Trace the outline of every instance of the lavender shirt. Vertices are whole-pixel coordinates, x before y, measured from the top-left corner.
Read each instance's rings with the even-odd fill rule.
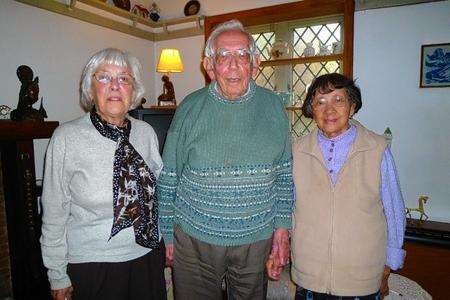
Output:
[[[393,271],[402,268],[405,256],[405,252],[402,248],[403,244],[405,227],[405,209],[394,162],[392,154],[388,146],[384,152],[381,164],[381,183],[380,194],[387,223],[387,254],[386,263]],[[335,184],[340,170],[346,161],[350,149],[356,137],[357,131],[356,126],[352,125],[348,130],[335,138],[328,139],[319,129],[318,140],[332,183]]]

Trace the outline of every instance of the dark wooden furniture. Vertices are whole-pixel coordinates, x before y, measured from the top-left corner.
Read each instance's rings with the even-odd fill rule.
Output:
[[[13,296],[14,300],[45,299],[50,299],[50,291],[45,268],[42,261],[39,239],[41,232],[41,217],[38,213],[38,208],[34,162],[34,154],[33,139],[50,138],[59,122],[24,122],[0,121],[0,145],[5,201],[11,270]]]
[[[397,273],[410,279],[416,282],[420,285],[435,299],[440,299],[444,300],[450,299],[450,224],[446,223],[427,221],[421,222],[417,220],[408,220],[406,229],[405,242],[406,257],[404,267]]]
[[[163,149],[166,137],[168,131],[175,112],[176,106],[153,106],[149,108],[131,110],[129,114],[133,117],[144,121],[151,125],[157,134],[160,154],[162,154]]]

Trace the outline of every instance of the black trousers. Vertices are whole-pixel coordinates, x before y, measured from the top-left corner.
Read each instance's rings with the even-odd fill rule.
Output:
[[[134,260],[117,263],[89,263],[69,264],[67,271],[72,283],[74,289],[73,294],[73,300],[142,300],[146,299],[151,300],[166,300],[167,296],[166,291],[164,274],[165,256],[165,248],[164,243],[162,240],[158,249],[154,249],[147,254]]]
[[[296,292],[295,300],[381,300],[381,296],[379,292],[373,294],[362,296],[337,296],[321,293],[316,292],[299,287],[297,287]]]

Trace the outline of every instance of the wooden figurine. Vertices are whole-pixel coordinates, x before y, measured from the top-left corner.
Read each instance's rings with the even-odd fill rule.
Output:
[[[43,107],[43,101],[41,97],[41,104],[39,110],[34,109],[32,105],[38,101],[39,97],[39,78],[37,77],[33,78],[33,72],[30,67],[25,65],[18,66],[18,68],[16,73],[21,83],[22,83],[19,94],[19,99],[17,107],[15,110],[11,111],[11,120],[16,121],[43,121],[47,116],[45,109]]]
[[[163,94],[161,94],[158,98],[158,106],[160,106],[161,102],[171,102],[171,104],[175,106],[176,104],[175,96],[174,87],[172,83],[167,75],[163,75],[162,78],[163,83],[164,81],[163,88]]]

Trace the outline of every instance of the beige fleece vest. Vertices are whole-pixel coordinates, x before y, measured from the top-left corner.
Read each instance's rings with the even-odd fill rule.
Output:
[[[334,187],[332,183],[317,140],[317,129],[307,136],[297,141],[293,146],[294,165],[293,170],[296,195],[296,203],[293,218],[292,257],[292,275],[294,282],[305,288],[318,292],[341,296],[365,295],[375,293],[380,287],[386,252],[386,222],[380,197],[380,186],[381,182],[380,167],[382,158],[386,145],[385,139],[357,124],[357,136],[349,152],[346,162],[341,169]]]

